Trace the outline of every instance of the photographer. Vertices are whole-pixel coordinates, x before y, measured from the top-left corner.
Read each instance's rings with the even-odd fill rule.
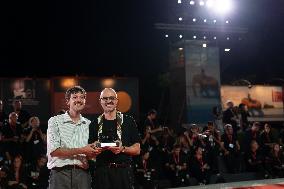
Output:
[[[101,93],[99,100],[104,112],[95,120],[94,120],[90,126],[90,130],[89,143],[93,143],[95,145],[100,146],[101,153],[96,156],[95,185],[96,189],[108,189],[112,188],[123,189],[129,189],[134,187],[134,177],[132,167],[132,156],[139,155],[140,153],[140,138],[138,132],[137,126],[133,118],[116,110],[118,101],[117,94],[113,88],[105,88]],[[113,144],[117,144],[118,141],[120,145],[110,145]],[[104,141],[103,138],[108,140]]]
[[[46,148],[45,150],[46,144],[46,134],[43,133],[40,127],[40,121],[38,117],[31,117],[29,120],[29,127],[28,127],[23,131],[26,136],[25,143],[25,160],[29,163],[30,163],[35,160],[42,154],[46,154]]]
[[[169,155],[168,161],[166,164],[166,166],[169,170],[169,174],[172,184],[173,187],[178,187],[185,186],[189,185],[188,177],[187,175],[187,171],[186,171],[188,167],[187,162],[188,156],[181,150],[181,146],[179,144],[175,144],[173,150],[172,154]]]

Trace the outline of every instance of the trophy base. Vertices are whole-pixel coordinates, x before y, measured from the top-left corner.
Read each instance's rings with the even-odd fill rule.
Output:
[[[96,147],[102,148],[111,147],[118,147],[119,146],[119,142],[112,142],[110,143],[98,143],[97,142]]]

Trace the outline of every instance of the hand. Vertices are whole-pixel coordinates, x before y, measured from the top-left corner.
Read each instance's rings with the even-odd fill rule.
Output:
[[[101,149],[100,148],[96,148],[96,146],[94,149],[94,144],[88,144],[88,145],[82,148],[81,149],[83,154],[84,154],[89,157],[93,157],[97,155],[101,152]]]
[[[115,154],[117,154],[121,153],[121,152],[123,149],[123,147],[121,146],[117,147],[108,147],[107,149],[111,151]]]

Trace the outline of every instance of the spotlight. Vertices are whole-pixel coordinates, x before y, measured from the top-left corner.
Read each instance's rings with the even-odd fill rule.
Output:
[[[183,49],[184,48],[179,48],[179,51],[182,51]]]
[[[214,18],[213,23],[216,23],[218,21],[215,19]]]
[[[184,37],[181,35],[179,35],[180,40],[182,38]]]
[[[207,0],[206,5],[209,9],[210,8],[213,6],[213,0]]]
[[[228,22],[230,21],[226,20],[226,24],[230,23]]]
[[[215,36],[212,38],[215,40],[218,38]]]
[[[164,36],[167,38],[170,36],[167,34]]]
[[[179,21],[182,21],[184,19],[181,17],[179,17]]]
[[[205,2],[204,4],[204,1],[200,1],[199,5],[200,3],[200,6],[204,6]]]
[[[232,4],[232,0],[216,0],[215,3],[215,10],[217,13],[224,14],[229,13],[227,12],[231,11],[233,5]]]
[[[193,18],[193,22],[196,22],[196,18]]]
[[[203,35],[203,39],[206,39],[208,37],[204,36]]]
[[[230,38],[228,37],[225,39],[230,40]]]
[[[208,22],[206,21],[208,20],[204,19],[204,23]]]
[[[192,0],[190,1],[190,5],[194,5],[196,3]]]
[[[202,46],[204,47],[202,48],[206,48],[207,46],[207,44],[205,42]]]
[[[194,35],[193,38],[194,39],[198,38]]]
[[[229,52],[231,50],[229,48],[225,48],[224,50],[225,52]]]
[[[181,4],[182,3],[181,0],[178,0],[178,4]]]

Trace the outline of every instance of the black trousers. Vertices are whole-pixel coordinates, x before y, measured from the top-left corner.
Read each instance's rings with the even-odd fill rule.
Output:
[[[134,178],[133,171],[131,167],[112,167],[105,166],[101,167],[97,167],[96,171],[95,172],[95,188],[98,189],[133,189],[134,187]]]

